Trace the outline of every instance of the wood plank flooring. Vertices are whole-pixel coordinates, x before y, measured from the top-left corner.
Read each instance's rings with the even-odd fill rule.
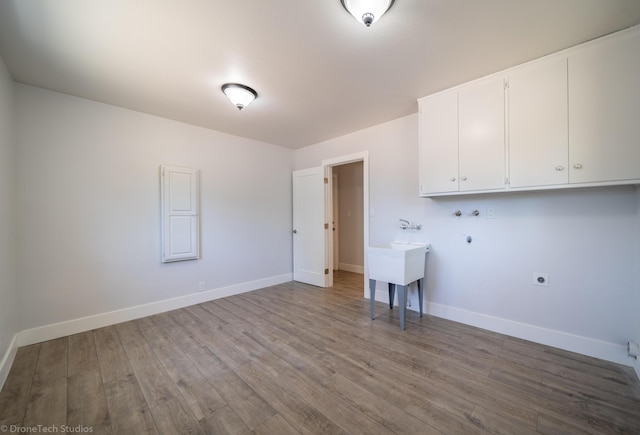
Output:
[[[407,312],[407,330],[400,331],[397,311],[377,303],[375,321],[368,318],[368,301],[362,297],[363,275],[338,271],[333,288],[321,289],[298,283],[289,283],[21,348],[0,396],[0,428],[50,427],[83,429],[92,433],[231,434],[548,434],[571,433],[579,434],[640,433],[640,383],[631,368],[532,343],[437,318]]]

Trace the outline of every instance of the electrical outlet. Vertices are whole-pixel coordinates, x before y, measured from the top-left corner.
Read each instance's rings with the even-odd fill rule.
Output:
[[[204,291],[205,289],[205,283],[204,281],[199,283],[199,291]]]
[[[548,273],[544,273],[534,272],[533,274],[532,283],[533,285],[547,287],[549,286],[549,275]]]

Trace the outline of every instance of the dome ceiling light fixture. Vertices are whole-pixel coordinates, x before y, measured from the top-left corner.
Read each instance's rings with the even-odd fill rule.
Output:
[[[369,27],[379,19],[385,13],[389,10],[396,0],[341,0],[343,7],[358,21]]]
[[[221,86],[222,91],[236,107],[240,110],[249,105],[258,95],[256,91],[248,86],[236,83],[226,83]]]

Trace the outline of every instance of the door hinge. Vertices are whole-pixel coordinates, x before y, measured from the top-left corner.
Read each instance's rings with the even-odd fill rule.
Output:
[[[507,185],[509,184],[509,177],[505,177],[504,181],[506,186]]]
[[[324,224],[324,229],[328,229],[329,228],[329,224],[327,223]]]
[[[328,184],[328,179],[326,176],[324,179],[324,184]]]
[[[327,275],[329,274],[329,269],[327,268],[324,269],[324,274]]]
[[[508,79],[504,79],[503,83],[504,89],[508,89],[509,87],[509,81]]]

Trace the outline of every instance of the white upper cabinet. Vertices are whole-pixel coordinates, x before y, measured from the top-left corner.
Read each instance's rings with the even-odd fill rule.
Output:
[[[470,86],[461,88],[458,94],[459,110],[459,165],[460,191],[469,191],[505,189],[505,123],[504,100],[504,78],[494,78],[477,82]]]
[[[604,182],[609,181],[640,179],[640,32],[636,31],[595,42],[570,55],[568,59],[569,93],[570,183]]]
[[[640,184],[640,30],[639,26],[492,75],[419,100],[420,112],[420,195],[430,196],[515,190],[531,190],[624,184]]]
[[[528,65],[510,72],[508,82],[508,119],[510,187],[525,187],[564,184],[569,182],[568,151],[567,73],[567,61],[564,56]]]
[[[419,102],[420,117],[420,143],[424,145],[420,147],[420,193],[425,194],[457,192],[459,188],[458,171],[458,96],[457,91],[450,91],[434,95]]]
[[[470,86],[440,93],[420,100],[420,194],[427,196],[462,192],[505,189],[504,86],[503,79],[477,82]]]

